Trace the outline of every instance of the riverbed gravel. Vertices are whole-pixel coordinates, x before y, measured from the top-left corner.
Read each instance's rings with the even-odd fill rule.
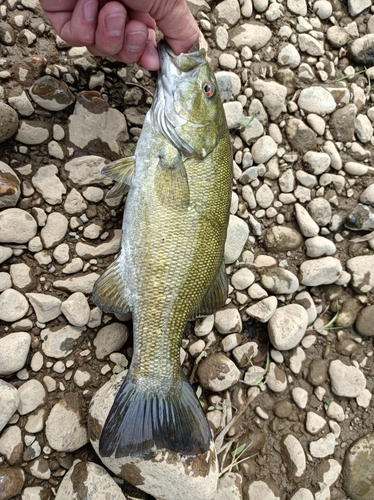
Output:
[[[217,1],[192,0],[188,3],[201,28],[200,44],[206,48],[220,88],[233,145],[233,190],[225,258],[230,287],[227,305],[214,315],[187,325],[181,351],[184,370],[194,385],[216,437],[245,403],[249,390],[254,400],[225,434],[219,456],[221,475],[215,500],[372,500],[374,496],[374,404],[373,400],[374,266],[374,9],[370,0],[229,0]],[[38,500],[76,498],[152,499],[103,468],[89,441],[87,429],[88,404],[96,391],[127,368],[132,356],[131,318],[103,314],[91,301],[92,286],[120,249],[123,197],[104,199],[113,182],[99,172],[103,165],[133,151],[146,113],[151,104],[156,75],[141,68],[90,55],[85,47],[71,48],[49,27],[37,0],[0,0],[0,499]]]

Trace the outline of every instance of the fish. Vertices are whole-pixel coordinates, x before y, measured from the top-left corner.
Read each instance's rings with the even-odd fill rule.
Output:
[[[134,345],[131,365],[106,419],[99,441],[100,456],[121,458],[126,456],[151,457],[161,448],[185,455],[198,455],[208,451],[212,437],[205,415],[192,387],[183,373],[180,362],[180,345],[187,321],[211,314],[225,304],[228,287],[224,261],[224,248],[228,224],[232,182],[232,151],[224,111],[215,77],[207,62],[205,50],[175,55],[166,42],[160,41],[158,47],[161,63],[152,104],[147,114],[133,156],[122,158],[104,167],[102,172],[118,182],[113,191],[119,192],[118,186],[125,186],[128,191],[123,218],[123,233],[120,254],[93,286],[93,300],[104,312],[125,314],[132,311]]]

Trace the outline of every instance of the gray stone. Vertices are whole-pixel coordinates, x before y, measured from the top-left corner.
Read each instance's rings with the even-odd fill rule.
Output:
[[[45,329],[41,331],[41,339],[43,340],[42,349],[45,355],[54,358],[60,359],[70,355],[77,342],[85,329],[82,327],[75,327],[68,325],[67,326],[50,329]]]
[[[356,332],[365,337],[370,337],[374,336],[374,331],[373,327],[374,321],[374,305],[368,305],[362,309],[358,314],[355,324]]]
[[[336,251],[336,247],[334,243],[328,239],[321,236],[314,236],[314,237],[306,239],[305,243],[306,249],[306,255],[309,257],[315,258],[324,256],[329,255],[334,255]]]
[[[0,433],[7,424],[15,412],[18,408],[20,402],[20,398],[17,389],[10,384],[0,379]],[[0,374],[3,375],[1,370],[3,367],[1,360],[0,361]],[[2,349],[0,343],[0,358]]]
[[[128,328],[122,323],[112,323],[100,329],[95,338],[93,342],[95,349],[95,354],[97,359],[103,359],[113,352],[119,351],[127,341],[129,333]]]
[[[302,234],[306,237],[311,237],[316,236],[319,232],[319,227],[309,214],[305,208],[300,204],[296,203],[295,205],[296,219],[300,230]]]
[[[22,385],[20,386],[18,390],[20,398],[20,403],[18,409],[19,415],[25,415],[32,412],[37,408],[45,404],[47,395],[46,391],[44,387],[37,379],[32,379],[27,381]]]
[[[0,376],[12,374],[20,370],[24,367],[30,349],[31,341],[30,333],[25,332],[17,332],[13,333],[10,333],[4,336],[0,340]]]
[[[306,468],[306,458],[305,453],[302,446],[297,438],[293,434],[289,434],[282,439],[283,451],[283,455],[286,466],[291,476],[292,477],[301,478],[305,474]]]
[[[297,151],[303,152],[315,149],[317,144],[316,139],[316,134],[300,120],[296,118],[291,118],[287,120],[286,129],[286,133],[289,140],[293,149]]]
[[[299,272],[299,280],[301,284],[308,286],[316,286],[334,283],[340,276],[342,272],[342,266],[340,261],[333,257],[329,256],[327,257],[323,257],[319,259],[307,260],[300,265]]]
[[[333,112],[329,121],[330,130],[335,140],[345,143],[352,141],[353,139],[355,120],[357,112],[357,107],[353,104],[349,104],[341,108],[338,109]]]
[[[9,465],[13,465],[17,463],[22,457],[23,446],[21,432],[19,426],[11,425],[4,430],[0,438],[0,455],[4,455]]]
[[[366,387],[366,378],[359,368],[355,366],[346,364],[339,360],[334,360],[330,362],[329,373],[331,381],[331,388],[334,393],[339,396],[354,398],[360,395]]]
[[[242,327],[242,323],[240,313],[236,308],[230,305],[214,313],[214,325],[220,334],[225,334],[241,332]]]
[[[253,158],[254,162],[258,164],[265,163],[276,154],[277,150],[277,146],[274,140],[270,136],[266,135],[261,137],[256,141],[252,147],[252,151],[251,151]]]
[[[44,323],[51,321],[57,317],[61,314],[61,300],[54,296],[40,293],[27,293],[26,295],[32,305],[38,321]]]
[[[231,278],[231,283],[233,287],[237,290],[243,290],[247,288],[251,285],[252,285],[255,280],[255,277],[253,273],[247,267],[243,267],[234,273]]]
[[[331,114],[336,108],[336,103],[333,97],[329,91],[322,87],[316,86],[312,86],[301,91],[298,101],[298,106],[305,111],[311,113],[315,113],[320,116],[323,116],[327,114]]]
[[[261,48],[265,46],[270,39],[272,35],[271,30],[267,27],[260,23],[254,22],[245,23],[230,30],[229,37],[231,41],[237,49],[242,49],[245,45],[256,51],[260,50]]]
[[[40,232],[40,236],[43,243],[44,248],[48,249],[54,247],[63,242],[63,241],[68,229],[68,221],[66,217],[62,214],[58,212],[53,212],[48,215],[47,223]]]
[[[226,241],[224,253],[225,263],[228,264],[235,262],[240,256],[244,248],[245,242],[246,244],[249,234],[249,229],[247,224],[243,220],[238,217],[234,215],[230,215]]]
[[[260,301],[246,309],[246,314],[251,317],[263,323],[267,323],[274,313],[278,305],[278,301],[276,297],[270,296]]]
[[[240,377],[240,371],[233,362],[222,353],[217,353],[209,356],[200,363],[197,371],[197,375],[201,386],[214,392],[219,392],[228,389],[237,383]]]
[[[308,172],[314,175],[319,175],[326,171],[329,167],[331,163],[331,157],[326,153],[313,151],[309,151],[303,155],[303,162]]]
[[[350,259],[346,262],[347,270],[351,273],[352,277],[352,285],[356,288],[362,293],[369,292],[374,286],[374,255],[367,255],[361,256],[354,257]]]
[[[313,441],[309,444],[310,454],[315,458],[323,458],[333,454],[336,443],[335,436],[334,434],[330,432],[325,436],[315,441]]]
[[[332,213],[332,209],[329,201],[322,197],[317,197],[319,198],[314,198],[308,203],[307,208],[312,218],[318,225],[318,226],[323,227],[328,225],[331,219]]]
[[[283,226],[273,226],[266,231],[264,236],[264,240],[265,248],[269,251],[281,252],[285,252],[292,251],[297,249],[301,246],[303,242],[303,238],[301,234],[295,229],[291,227]]]
[[[270,341],[275,348],[281,350],[288,350],[298,345],[305,333],[308,323],[308,316],[306,311],[300,304],[289,304],[276,310],[270,319],[268,325],[268,330]]]
[[[323,55],[325,51],[324,50],[324,46],[323,42],[318,40],[310,35],[305,33],[298,34],[299,48],[300,50],[312,56],[318,57]]]
[[[9,208],[0,212],[0,243],[13,243],[20,244],[27,243],[36,235],[37,229],[37,224],[34,218],[27,212],[18,208]]]
[[[307,12],[307,5],[306,0],[287,0],[287,7],[290,12],[299,16],[306,16]]]
[[[349,34],[345,29],[337,25],[328,28],[326,35],[327,40],[332,47],[336,49],[338,49],[348,44],[351,39],[350,35]]]
[[[86,296],[81,292],[74,293],[67,299],[61,304],[61,311],[71,325],[79,327],[85,326],[88,323],[90,315],[90,308]]]
[[[297,290],[299,286],[299,282],[296,276],[290,271],[286,269],[278,267],[267,269],[261,273],[261,277],[260,281],[262,286],[269,292],[276,294],[292,294]]]
[[[54,282],[54,287],[72,293],[77,292],[81,292],[85,294],[91,294],[93,289],[94,284],[100,276],[98,273],[90,273],[85,275],[77,277],[73,277],[63,280],[58,280]]]
[[[285,101],[287,94],[287,88],[279,83],[269,81],[269,82],[258,79],[252,82],[252,84],[255,91],[261,93],[262,97],[261,101],[266,109],[272,121],[279,117],[282,112],[286,111]]]
[[[374,431],[357,439],[350,447],[345,454],[343,466],[343,473],[344,489],[351,500],[372,500],[374,493],[374,486],[372,480],[374,476]]]
[[[19,292],[11,288],[4,290],[0,296],[0,320],[8,322],[13,322],[18,320],[22,318],[27,314],[29,306],[27,299]]]
[[[224,23],[230,26],[234,25],[239,21],[240,17],[240,11],[239,2],[236,0],[224,0],[217,5],[213,12],[214,19],[215,18],[223,24]]]
[[[9,139],[17,132],[19,121],[17,112],[13,108],[6,104],[0,101],[0,122],[2,125],[0,128],[0,143],[2,143]]]
[[[66,189],[65,187],[56,174],[58,173],[58,169],[55,165],[51,164],[50,165],[39,167],[38,171],[32,178],[32,183],[35,188],[43,197],[45,201],[51,205],[56,205],[62,203],[62,195],[66,193]]]

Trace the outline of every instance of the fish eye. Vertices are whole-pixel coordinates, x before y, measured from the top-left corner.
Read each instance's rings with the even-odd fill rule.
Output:
[[[206,82],[208,83],[204,83],[202,88],[204,93],[207,98],[212,98],[215,93],[215,86],[210,82]]]

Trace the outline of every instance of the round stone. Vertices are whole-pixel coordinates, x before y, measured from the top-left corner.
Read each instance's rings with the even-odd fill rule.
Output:
[[[374,496],[374,486],[373,482],[374,472],[374,433],[372,432],[356,440],[346,452],[343,467],[343,473],[344,489],[351,500],[371,500]]]
[[[219,392],[228,389],[237,383],[240,377],[240,371],[233,362],[222,353],[217,353],[207,356],[199,365],[197,372],[198,379],[201,386],[214,392]]]
[[[346,397],[354,398],[360,395],[366,387],[366,378],[359,368],[355,366],[346,364],[339,360],[334,360],[330,362],[329,373],[331,381],[331,386],[332,390],[336,395]]]
[[[1,125],[0,130],[0,143],[2,143],[9,139],[17,132],[19,121],[17,112],[13,108],[6,104],[0,101],[0,121]]]
[[[19,292],[11,288],[4,291],[0,296],[0,320],[8,322],[13,322],[18,320],[24,317],[28,313],[29,304],[26,298]]]
[[[336,107],[336,103],[331,93],[324,88],[316,86],[313,86],[308,88],[301,90],[300,95],[298,101],[298,106],[305,111],[311,113],[315,113],[321,116],[332,113]]]
[[[298,249],[303,243],[303,238],[301,234],[295,229],[291,227],[283,226],[273,226],[265,232],[264,239],[264,244],[267,251],[284,252],[292,251]]]
[[[17,409],[19,405],[20,401],[19,394],[16,388],[12,385],[0,379],[0,433],[7,424]],[[2,366],[0,359],[0,367]],[[1,352],[1,346],[0,348],[0,354]],[[0,482],[1,485],[1,479]]]
[[[119,351],[123,346],[126,342],[129,334],[128,328],[122,323],[115,322],[100,329],[95,338],[93,342],[95,349],[95,354],[98,359],[103,359],[107,356],[113,352]]]
[[[268,330],[270,341],[275,348],[279,350],[288,350],[298,345],[305,333],[308,323],[308,316],[306,311],[300,304],[289,304],[276,310],[270,319],[268,325]]]
[[[1,484],[0,498],[6,500],[16,497],[21,491],[23,487],[25,480],[25,476],[24,472],[22,468],[10,467],[8,468],[0,467],[0,486]],[[1,116],[0,119],[1,122]]]
[[[4,336],[0,340],[0,376],[14,373],[20,370],[24,367],[30,349],[31,341],[30,334],[25,332],[15,332]]]
[[[9,208],[0,212],[0,243],[11,243],[22,244],[27,243],[36,235],[37,229],[37,224],[35,220],[27,211],[17,208]]]
[[[64,109],[74,102],[74,97],[66,83],[49,75],[45,75],[35,81],[35,82],[29,91],[32,98],[38,105],[45,109],[53,111],[59,111]]]
[[[374,305],[369,305],[364,308],[358,313],[355,325],[357,332],[361,335],[365,337],[370,337],[374,336],[374,327],[373,329],[374,321]]]
[[[242,252],[249,235],[249,229],[247,224],[243,220],[238,217],[234,215],[230,215],[225,246],[224,255],[226,265],[234,262],[238,259]]]
[[[45,405],[47,393],[43,385],[36,379],[31,380],[27,381],[18,389],[20,398],[20,403],[18,409],[19,415],[25,415],[33,411],[40,406]]]

